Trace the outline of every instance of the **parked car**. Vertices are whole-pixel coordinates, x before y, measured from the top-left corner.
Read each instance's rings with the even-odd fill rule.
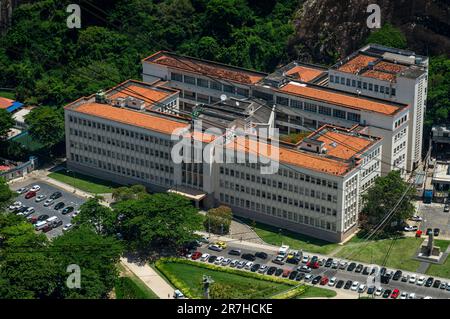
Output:
[[[410,278],[410,276],[406,274],[404,274],[401,279],[402,282],[408,282]]]
[[[394,299],[398,298],[398,297],[400,293],[399,289],[395,289],[392,291],[391,298]]]
[[[34,226],[36,231],[38,231],[42,230],[43,227],[47,225],[47,223],[45,219],[44,221],[40,221],[35,224]]]
[[[441,281],[439,280],[435,280],[432,286],[434,288],[439,288],[441,283]]]
[[[298,273],[299,272],[295,270],[293,271],[289,274],[289,279],[293,280],[297,277]]]
[[[268,254],[264,252],[257,252],[256,251],[255,256],[262,259],[266,259],[268,258]]]
[[[329,281],[329,278],[327,276],[323,276],[320,281],[320,285],[327,285]]]
[[[57,228],[63,225],[63,221],[62,220],[58,220],[56,221],[52,224],[52,228]]]
[[[371,267],[367,266],[365,268],[364,266],[363,272],[362,270],[363,275],[369,275],[371,271]]]
[[[450,212],[450,205],[446,204],[444,207],[444,212]]]
[[[41,188],[39,185],[35,185],[31,187],[30,190],[30,191],[34,192],[38,192]]]
[[[383,296],[382,294],[383,298],[388,298],[391,294],[392,291],[390,289],[386,289],[383,294]]]
[[[332,266],[333,263],[333,259],[332,258],[328,258],[326,261],[324,266],[328,268]]]
[[[229,250],[228,254],[238,256],[242,255],[241,254],[241,250],[237,249],[233,249]]]
[[[53,226],[49,224],[47,224],[40,230],[45,233],[46,233],[53,229]]]
[[[36,196],[36,192],[32,191],[30,191],[25,195],[25,199],[29,199]]]
[[[268,271],[269,267],[266,265],[261,265],[261,266],[258,271],[258,273],[264,274],[264,273]]]
[[[44,202],[43,206],[46,207],[48,207],[52,205],[55,201],[54,199],[48,199]]]
[[[216,265],[220,265],[224,259],[224,257],[222,256],[218,256],[214,262]]]
[[[267,270],[267,274],[269,275],[273,275],[277,269],[276,267],[272,266]]]
[[[59,191],[55,191],[57,192],[52,193],[49,198],[54,200],[60,198],[62,195],[63,194]]]
[[[246,261],[243,260],[241,261],[237,264],[236,268],[240,269],[244,267],[246,265]]]
[[[202,253],[198,251],[197,251],[193,253],[191,257],[192,260],[196,260],[200,258],[202,255]]]
[[[344,283],[344,281],[343,280],[339,280],[338,282],[337,280],[336,287],[337,288],[339,289],[343,287]]]
[[[336,277],[332,277],[329,279],[328,286],[332,287],[336,285],[337,279]]]
[[[279,256],[278,256],[273,260],[271,261],[274,263],[280,265],[284,265],[284,262],[283,262],[281,257]]]
[[[288,269],[283,269],[282,277],[287,278],[290,274],[291,271]]]
[[[305,283],[306,282],[309,282],[313,280],[314,276],[315,275],[310,274],[306,274],[304,278]]]
[[[227,248],[227,244],[226,243],[222,241],[218,241],[217,243],[216,241],[216,245],[217,245],[223,249],[226,249]]]
[[[255,261],[256,259],[256,258],[253,254],[247,253],[243,254],[242,254],[241,258],[242,258],[249,261]]]
[[[65,232],[69,230],[73,227],[73,224],[69,223],[65,225],[62,229],[63,232]]]
[[[447,283],[443,282],[442,282],[439,288],[445,290],[447,287]]]
[[[253,272],[254,272],[258,271],[261,266],[260,264],[254,264],[251,268],[250,270]]]
[[[432,228],[427,228],[426,233],[426,235],[428,235],[433,232]]]
[[[401,277],[402,275],[402,271],[398,270],[394,273],[394,274],[392,278],[394,281],[398,281]]]
[[[174,293],[173,298],[176,299],[183,299],[185,298],[183,293],[179,290],[175,290]]]
[[[13,211],[14,210],[18,209],[18,208],[22,207],[22,202],[18,201],[15,201],[14,203],[9,206],[9,210]]]
[[[351,280],[347,280],[344,286],[344,289],[348,289],[347,290],[351,288],[353,282]]]
[[[236,267],[239,262],[239,260],[235,259],[231,261],[229,266],[234,268],[235,267]]]
[[[431,287],[434,281],[434,278],[433,277],[429,277],[426,281],[425,283],[425,287]]]
[[[410,220],[414,221],[419,222],[423,220],[424,219],[420,216],[416,215],[410,218],[412,219]]]
[[[420,276],[417,280],[416,285],[423,286],[425,282],[425,278],[424,276]]]
[[[55,210],[58,210],[64,208],[65,204],[64,202],[61,202],[57,203],[54,207]]]
[[[230,264],[231,263],[231,259],[229,258],[224,258],[221,263],[222,266],[226,266]]]
[[[404,227],[404,231],[410,232],[415,231],[419,230],[418,229],[418,227],[414,225],[415,226],[411,226],[409,225]]]
[[[433,234],[435,237],[439,236],[440,232],[440,229],[438,228],[434,228],[433,230]]]
[[[315,285],[315,284],[319,283],[322,278],[323,277],[319,275],[315,277],[314,278],[311,283]]]
[[[74,207],[70,206],[69,206],[65,208],[61,211],[61,214],[65,215],[71,213],[74,209]]]
[[[382,295],[384,290],[383,289],[382,287],[378,287],[375,292],[375,296],[380,296]]]
[[[307,263],[309,260],[309,256],[307,255],[303,255],[302,259],[302,263]]]
[[[409,283],[414,284],[416,283],[417,276],[414,274],[412,274],[409,279]]]
[[[201,261],[205,261],[208,260],[208,259],[210,256],[211,255],[207,253],[203,253],[201,257],[200,258]]]
[[[217,256],[213,255],[212,255],[208,258],[208,262],[210,263],[214,263],[217,258]]]
[[[27,192],[29,189],[25,187],[21,187],[23,188],[19,188],[18,190],[15,191],[19,194],[22,194]]]
[[[356,263],[352,262],[352,264],[351,262],[347,269],[347,271],[351,271],[350,272],[354,270],[356,267]]]
[[[408,297],[408,293],[406,292],[402,292],[400,295],[400,299],[407,299]]]
[[[374,293],[376,289],[376,287],[374,286],[369,286],[367,289],[367,294],[371,295],[374,294]]]
[[[360,293],[364,293],[366,291],[367,287],[365,284],[360,284],[357,290],[359,294]]]
[[[339,269],[343,269],[342,270],[346,268],[348,264],[349,263],[345,261],[341,261],[339,264]]]
[[[351,287],[351,290],[356,291],[357,291],[357,290],[359,286],[360,285],[358,281],[357,281],[353,282],[353,283]]]
[[[248,270],[252,269],[250,268],[253,267],[254,263],[252,261],[248,261],[245,265],[245,266],[244,268]]]
[[[38,195],[35,200],[36,202],[40,202],[44,200],[47,196],[48,195],[40,194],[42,195]]]
[[[416,294],[415,293],[411,293],[408,295],[408,299],[416,299]]]
[[[310,273],[312,270],[311,268],[305,265],[301,266],[300,265],[297,269],[298,271],[306,273]]]
[[[221,252],[223,249],[219,246],[215,244],[210,244],[208,247],[208,249],[219,252]]]
[[[355,272],[358,273],[359,273],[363,270],[364,266],[362,264],[358,264],[356,268],[355,267]]]
[[[295,279],[296,281],[300,281],[305,277],[305,273],[301,272],[299,272],[296,277]]]
[[[337,269],[339,265],[339,262],[336,260],[335,259],[332,263],[331,268],[333,269]]]
[[[281,268],[277,268],[275,272],[275,276],[280,276],[282,274],[284,270]]]

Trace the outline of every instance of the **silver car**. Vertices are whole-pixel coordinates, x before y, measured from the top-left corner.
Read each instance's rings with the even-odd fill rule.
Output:
[[[44,202],[44,206],[47,207],[48,207],[54,204],[55,200],[53,199],[48,199]]]

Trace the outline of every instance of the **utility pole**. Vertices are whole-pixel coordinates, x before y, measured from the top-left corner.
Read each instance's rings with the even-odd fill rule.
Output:
[[[211,277],[212,276],[203,275],[203,280],[204,298],[206,299],[210,299],[210,294],[209,296],[210,290],[210,285],[215,282],[214,281]]]

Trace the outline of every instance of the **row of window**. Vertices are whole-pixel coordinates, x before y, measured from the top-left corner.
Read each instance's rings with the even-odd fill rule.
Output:
[[[211,81],[206,79],[193,77],[193,76],[184,75],[179,73],[175,73],[171,72],[171,81],[183,82],[187,84],[205,88],[209,88],[215,90],[240,95],[245,97],[249,97],[249,90],[243,88],[235,87],[232,85],[223,84],[217,81]]]
[[[150,181],[153,183],[166,186],[173,186],[173,179],[163,177],[156,175],[151,174],[147,172],[143,172],[118,165],[115,165],[111,163],[98,160],[84,156],[79,156],[78,154],[70,153],[71,160],[85,165],[94,166],[101,169],[116,173],[121,175],[126,176],[133,178],[140,179],[146,182]]]
[[[250,210],[256,211],[270,215],[276,217],[293,221],[301,224],[305,224],[313,227],[325,229],[331,231],[336,231],[336,223],[325,220],[317,217],[313,217],[305,215],[300,214],[296,211],[289,211],[272,206],[267,205],[236,197],[226,194],[220,193],[219,195],[220,201],[226,203],[230,205],[244,208]]]
[[[402,124],[407,121],[407,115],[404,115],[403,117],[396,121],[394,127],[396,128],[400,126]]]
[[[353,87],[365,90],[383,93],[384,94],[395,96],[396,94],[396,89],[385,86],[369,83],[359,80],[354,80],[340,76],[338,76],[330,75],[329,82]]]
[[[394,142],[398,142],[396,141],[401,138],[405,135],[406,135],[407,128],[406,127],[404,128],[394,136]]]
[[[399,152],[404,148],[406,147],[406,141],[405,141],[401,143],[396,147],[394,149],[394,155],[395,155]]]

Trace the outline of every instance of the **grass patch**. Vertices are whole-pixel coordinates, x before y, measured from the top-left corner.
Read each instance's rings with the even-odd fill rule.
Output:
[[[382,264],[393,240],[385,239],[368,243],[354,244],[345,246],[337,253],[336,257],[344,258],[369,263]],[[410,237],[406,238],[401,238],[396,240],[393,246],[385,265],[388,267],[406,270],[415,272],[419,266],[420,262],[412,259],[418,249],[423,241],[421,238]]]
[[[278,246],[285,245],[289,245],[291,249],[301,250],[300,249],[313,253],[328,254],[339,246],[338,244],[332,243],[286,230],[282,230],[280,236],[279,228],[258,222],[254,222],[248,219],[245,219],[239,218],[249,225],[254,226],[253,229],[261,239],[267,243]]]
[[[426,273],[429,275],[446,278],[450,278],[450,256],[448,256],[444,264],[439,265],[435,264],[431,264]],[[435,240],[435,245],[440,247],[441,248],[441,252],[445,252],[450,243],[450,241],[442,240]]]
[[[280,140],[289,143],[296,144],[302,140],[307,136],[311,134],[311,132],[300,132],[298,133],[292,133],[288,135],[287,134],[283,135],[280,136]]]
[[[69,172],[66,170],[59,170],[61,171],[53,172],[47,176],[56,180],[70,185],[81,190],[91,193],[98,194],[108,193],[112,193],[113,189],[120,186],[120,185],[107,181],[74,172]]]
[[[15,96],[14,92],[8,91],[1,91],[0,89],[0,97],[6,98],[8,99],[15,100]]]
[[[143,283],[140,279],[133,275],[134,276],[119,277],[116,283],[115,287],[116,299],[159,299],[157,295]]]
[[[336,296],[338,294],[333,290],[320,288],[318,287],[308,286],[306,291],[295,299],[299,299],[310,298],[324,297],[331,298]]]

